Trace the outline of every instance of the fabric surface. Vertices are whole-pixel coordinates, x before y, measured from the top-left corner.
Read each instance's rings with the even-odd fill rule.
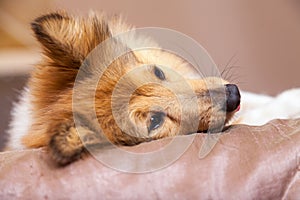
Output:
[[[101,198],[110,199],[300,199],[300,119],[296,120],[274,120],[263,126],[254,127],[243,125],[237,125],[230,128],[221,135],[217,143],[210,153],[203,159],[199,159],[199,150],[206,136],[205,134],[199,134],[177,137],[176,145],[189,141],[193,141],[180,157],[166,166],[149,173],[128,173],[113,169],[92,156],[84,157],[78,161],[64,167],[55,166],[48,154],[46,149],[42,149],[0,153],[0,199],[97,199]],[[141,166],[159,166],[160,162],[167,159],[174,149],[169,152],[162,152],[156,160],[147,160],[143,163],[136,163],[134,159],[130,160],[115,155],[112,149],[106,149],[100,153],[106,158],[118,159],[116,163],[124,164],[123,169],[133,171]],[[166,137],[165,139],[141,144],[134,147],[125,147],[124,149],[133,153],[147,152],[165,148],[175,139]]]

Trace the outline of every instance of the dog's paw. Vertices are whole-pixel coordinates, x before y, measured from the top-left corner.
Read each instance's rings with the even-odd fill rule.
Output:
[[[84,148],[81,140],[77,133],[76,129],[73,123],[69,123],[71,124],[62,124],[57,128],[56,133],[51,139],[49,145],[49,150],[52,157],[57,163],[61,165],[65,165],[70,163],[80,158],[82,153],[83,153]]]

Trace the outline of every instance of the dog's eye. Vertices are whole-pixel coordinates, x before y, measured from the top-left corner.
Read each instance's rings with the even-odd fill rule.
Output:
[[[155,66],[154,68],[154,72],[155,76],[161,80],[165,80],[165,76],[163,71],[159,68]]]
[[[160,127],[163,123],[165,118],[165,114],[162,112],[156,112],[152,114],[151,113],[149,126],[148,129],[149,134],[151,131],[156,129]]]

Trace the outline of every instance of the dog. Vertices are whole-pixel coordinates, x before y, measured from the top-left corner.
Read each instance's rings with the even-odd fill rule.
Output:
[[[153,49],[132,50],[128,41],[113,39],[111,45],[106,45],[93,57],[86,59],[97,46],[119,34],[135,29],[123,22],[122,18],[117,16],[109,17],[104,14],[91,13],[88,17],[75,17],[63,12],[53,12],[37,18],[31,24],[32,29],[42,48],[43,56],[40,63],[36,65],[31,75],[27,86],[22,93],[20,101],[14,108],[9,132],[10,138],[6,149],[17,149],[47,147],[56,162],[63,165],[80,158],[86,146],[97,146],[106,140],[117,145],[135,145],[140,143],[167,137],[198,132],[219,131],[228,123],[239,109],[241,96],[238,87],[219,77],[195,77],[196,72],[191,64],[179,56],[159,48]],[[126,53],[118,57],[103,70],[96,68],[102,64],[117,50],[126,50]],[[77,77],[83,66],[87,67],[83,77]],[[131,38],[131,40],[139,40],[143,42],[148,39],[142,38]],[[74,99],[74,86],[77,94]],[[158,45],[149,39],[151,44]],[[211,100],[213,95],[217,101]],[[94,111],[94,118],[90,111]]]

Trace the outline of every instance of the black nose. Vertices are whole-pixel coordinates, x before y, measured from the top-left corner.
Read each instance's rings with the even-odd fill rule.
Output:
[[[239,90],[237,86],[233,84],[227,84],[225,85],[226,97],[226,111],[229,112],[235,111],[239,106],[240,104],[240,94]]]

